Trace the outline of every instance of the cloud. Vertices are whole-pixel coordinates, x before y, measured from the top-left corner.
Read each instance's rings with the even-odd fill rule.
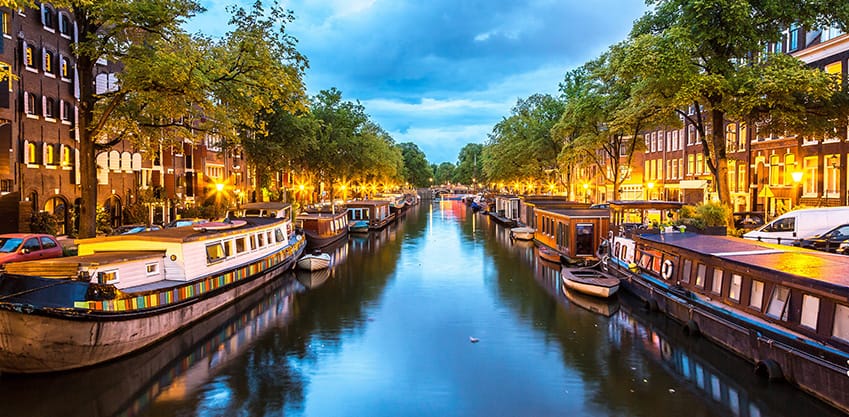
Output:
[[[397,143],[414,142],[424,152],[430,163],[452,162],[456,163],[460,149],[468,143],[484,143],[488,134],[492,129],[492,125],[486,124],[479,125],[455,125],[440,127],[423,128],[417,127],[411,128],[404,132],[398,131],[389,131]]]

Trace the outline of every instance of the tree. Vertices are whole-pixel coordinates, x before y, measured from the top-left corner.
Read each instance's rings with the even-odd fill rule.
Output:
[[[303,88],[301,78],[307,62],[296,50],[293,38],[285,34],[285,25],[293,19],[291,13],[277,7],[265,11],[260,0],[249,10],[231,6],[231,30],[220,40],[188,35],[181,27],[183,21],[204,10],[197,2],[190,0],[139,0],[135,1],[99,0],[95,1],[55,1],[52,5],[72,11],[78,34],[75,50],[79,80],[79,121],[81,190],[80,237],[94,236],[96,225],[97,179],[96,154],[126,139],[153,158],[167,142],[198,141],[206,134],[214,134],[224,146],[237,143],[244,128],[262,131],[264,127],[256,116],[276,102],[291,110],[302,108]],[[94,90],[95,65],[101,57],[120,66],[118,89],[99,94]],[[13,8],[35,5],[29,1],[12,1],[6,4]]]
[[[483,145],[474,143],[471,143],[464,146],[460,151],[458,155],[458,161],[453,173],[453,182],[470,185],[474,183],[485,183],[483,173],[483,160],[482,155]]]
[[[569,138],[568,151],[578,155],[561,155],[559,161],[581,164],[585,166],[596,165],[598,174],[612,186],[612,200],[619,200],[619,187],[628,177],[635,152],[643,149],[642,131],[651,127],[674,122],[669,120],[671,113],[654,103],[643,100],[631,94],[635,81],[622,76],[620,63],[624,47],[618,44],[600,57],[567,74],[560,88],[566,104],[561,118],[553,130],[560,137]],[[567,172],[572,172],[572,168],[568,168]]]
[[[535,94],[526,99],[520,99],[511,111],[511,115],[496,124],[491,133],[482,154],[484,176],[490,180],[522,180],[529,178],[543,177],[546,171],[556,167],[556,160],[563,146],[562,140],[552,135],[551,130],[563,112],[563,102],[549,95]]]
[[[411,142],[398,144],[403,158],[404,168],[404,181],[416,187],[425,187],[429,186],[429,181],[433,176],[433,172],[424,154],[417,145]]]
[[[269,180],[269,174],[285,169],[305,168],[298,164],[304,161],[307,154],[316,148],[316,136],[317,125],[316,121],[309,113],[301,112],[294,114],[276,106],[275,111],[264,114],[266,128],[265,132],[246,136],[243,140],[241,145],[247,157],[254,169],[254,176],[257,188],[267,187]]]
[[[452,181],[454,175],[455,165],[449,162],[443,162],[435,169],[434,184],[446,184]]]
[[[707,165],[713,176],[720,202],[727,206],[731,205],[728,178],[724,122],[728,119],[743,121],[752,118],[767,130],[781,126],[792,131],[813,133],[838,123],[845,125],[845,115],[838,117],[843,111],[830,106],[843,101],[833,96],[837,91],[835,83],[829,83],[820,71],[805,68],[790,58],[762,52],[768,44],[782,41],[781,31],[794,25],[806,28],[836,25],[846,31],[849,20],[849,8],[843,0],[816,0],[801,2],[790,0],[755,1],[735,0],[648,0],[655,7],[635,23],[623,65],[639,83],[635,84],[635,95],[675,112],[694,127],[703,146]]]

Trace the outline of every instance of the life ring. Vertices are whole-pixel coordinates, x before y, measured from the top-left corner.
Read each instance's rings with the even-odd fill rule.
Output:
[[[673,264],[671,260],[668,259],[663,262],[661,269],[661,275],[665,280],[669,280],[672,277],[673,273],[673,268],[674,268]]]

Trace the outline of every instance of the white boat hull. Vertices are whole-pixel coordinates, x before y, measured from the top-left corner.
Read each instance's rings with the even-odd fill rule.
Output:
[[[534,240],[535,229],[527,227],[519,227],[511,229],[511,236],[516,239],[521,240]]]
[[[619,286],[611,287],[605,287],[582,283],[568,279],[564,279],[563,282],[568,288],[581,293],[602,298],[608,298],[615,294],[618,290]]]
[[[303,270],[314,271],[324,269],[329,267],[331,262],[331,258],[329,254],[323,253],[319,255],[308,254],[303,256],[297,263],[298,268]]]

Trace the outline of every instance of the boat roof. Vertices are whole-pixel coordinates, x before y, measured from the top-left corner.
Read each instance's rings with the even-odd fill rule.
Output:
[[[354,201],[350,201],[346,203],[347,207],[357,207],[370,206],[389,205],[389,200],[358,200]]]
[[[248,217],[239,219],[247,222],[244,226],[220,230],[209,230],[203,231],[190,227],[166,228],[161,230],[149,231],[145,231],[128,235],[105,236],[87,239],[81,239],[76,241],[77,244],[129,241],[138,240],[173,242],[186,242],[203,240],[230,235],[241,234],[250,229],[267,227],[276,223],[283,224],[289,220],[281,218]],[[196,225],[201,228],[210,223]]]
[[[815,280],[844,287],[849,287],[849,256],[822,252],[792,246],[753,241],[729,236],[715,236],[692,233],[668,233],[664,234],[640,234],[639,239],[651,242],[655,242],[728,260],[732,262],[747,265],[767,272],[778,271],[796,277]]]
[[[319,219],[331,219],[343,217],[347,216],[346,210],[343,209],[338,212],[334,214],[327,212],[302,212],[296,216],[296,220]]]
[[[586,208],[565,208],[543,207],[538,207],[536,210],[537,213],[544,213],[546,212],[560,215],[572,218],[609,218],[610,214],[609,210],[605,208],[598,208],[594,209]]]
[[[685,205],[685,203],[676,201],[648,200],[618,200],[616,201],[610,201],[609,204],[611,209],[679,209]]]
[[[251,203],[245,203],[240,205],[238,209],[261,209],[278,210],[290,207],[292,203],[276,202],[253,202]]]

